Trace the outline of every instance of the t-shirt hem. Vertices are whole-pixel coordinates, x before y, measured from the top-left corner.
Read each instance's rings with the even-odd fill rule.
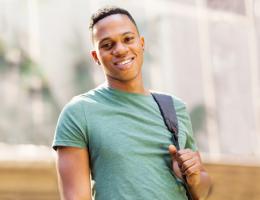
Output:
[[[53,145],[52,146],[53,149],[56,150],[57,150],[58,147],[75,147],[82,148],[86,148],[86,145],[84,144],[79,143],[70,141],[55,141]]]

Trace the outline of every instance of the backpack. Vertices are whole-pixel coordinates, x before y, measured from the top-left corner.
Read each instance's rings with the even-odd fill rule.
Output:
[[[168,129],[172,134],[172,140],[177,150],[180,150],[180,148],[178,140],[178,122],[175,109],[173,100],[171,96],[163,94],[157,93],[152,93],[152,95],[156,103],[157,103],[162,116],[165,124]],[[193,198],[189,189],[186,178],[187,177],[183,176],[183,185],[186,191],[186,194],[188,198],[188,200],[193,200]]]

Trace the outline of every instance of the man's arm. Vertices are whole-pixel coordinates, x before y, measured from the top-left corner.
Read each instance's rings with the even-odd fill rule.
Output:
[[[63,200],[91,200],[91,189],[90,174],[89,159],[89,155],[88,150],[83,148],[69,147],[58,147],[57,152],[57,168],[59,180],[59,187],[61,196]]]
[[[198,151],[194,152],[192,150],[188,149],[184,149],[177,151],[175,147],[176,146],[170,145],[169,147],[169,151],[172,156],[173,160],[173,169],[175,173],[178,177],[182,179],[182,175],[185,175],[192,195],[194,199],[194,200],[205,199],[207,196],[209,192],[211,186],[211,182],[210,178],[208,174],[203,166],[200,155]]]

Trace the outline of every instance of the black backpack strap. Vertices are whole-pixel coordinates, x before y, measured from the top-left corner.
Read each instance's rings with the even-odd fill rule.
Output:
[[[178,151],[179,150],[178,135],[178,123],[175,109],[173,100],[171,96],[163,94],[156,93],[152,93],[152,95],[154,99],[158,105],[160,111],[163,118],[165,124],[169,131],[172,132],[173,136],[173,143],[176,147]]]
[[[168,95],[156,93],[151,93],[154,99],[158,105],[160,111],[166,126],[173,136],[173,143],[177,149],[177,150],[181,150],[180,149],[178,141],[178,124],[175,107],[174,108],[174,103],[172,97]],[[186,178],[187,177],[183,176],[183,181],[184,179],[183,186],[185,187],[187,198],[188,196],[188,200],[193,200],[193,198],[189,189]]]

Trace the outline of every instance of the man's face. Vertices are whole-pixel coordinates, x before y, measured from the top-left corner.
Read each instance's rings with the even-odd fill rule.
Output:
[[[125,82],[137,79],[141,79],[141,69],[143,62],[143,56],[144,38],[139,36],[137,29],[131,20],[126,15],[120,14],[115,14],[104,18],[96,23],[93,28],[93,36],[94,50],[92,51],[92,55],[95,61],[103,66],[103,69],[107,77],[108,81],[116,81]]]

